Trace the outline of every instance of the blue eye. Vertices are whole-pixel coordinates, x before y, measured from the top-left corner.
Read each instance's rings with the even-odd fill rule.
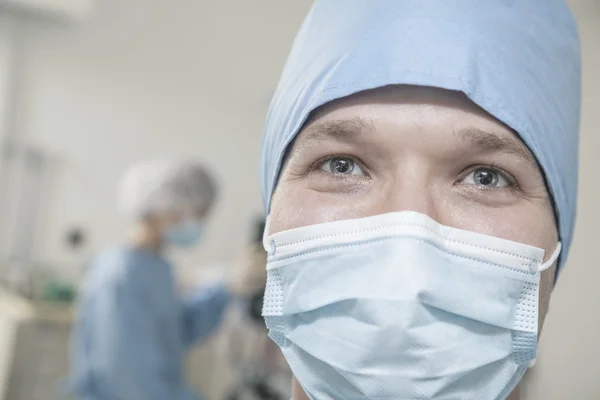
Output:
[[[320,170],[334,174],[339,175],[365,175],[361,168],[357,164],[355,161],[348,157],[334,157],[326,160],[320,165]]]
[[[490,188],[502,188],[510,186],[508,179],[504,175],[497,171],[491,168],[482,167],[474,170],[467,175],[460,183],[474,185],[481,187]]]

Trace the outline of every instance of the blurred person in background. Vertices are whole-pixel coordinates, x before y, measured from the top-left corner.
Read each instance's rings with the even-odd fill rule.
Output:
[[[78,400],[190,400],[200,398],[184,384],[183,363],[186,349],[195,342],[210,335],[220,324],[225,310],[232,297],[254,293],[264,285],[264,264],[258,269],[253,262],[240,262],[228,282],[200,290],[192,297],[182,300],[176,290],[173,267],[164,254],[170,248],[189,248],[201,242],[208,217],[215,201],[217,193],[217,184],[202,164],[191,160],[163,160],[138,163],[125,172],[121,188],[121,206],[134,222],[133,232],[126,244],[104,251],[96,257],[83,285],[72,341],[72,372],[70,388]]]
[[[577,192],[580,91],[580,53],[576,24],[563,0],[461,0],[316,0],[296,39],[267,115],[262,162],[263,196],[269,216],[264,244],[268,254],[268,278],[263,311],[271,338],[280,346],[294,375],[294,400],[365,399],[519,399],[518,382],[537,358],[537,344],[555,279],[565,263],[573,233]]]

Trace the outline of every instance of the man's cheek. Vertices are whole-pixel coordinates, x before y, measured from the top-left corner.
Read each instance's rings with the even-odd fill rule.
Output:
[[[490,236],[543,248],[557,244],[553,234],[555,229],[552,223],[552,216],[548,217],[536,207],[527,204],[495,209],[481,206],[471,207],[451,207],[452,209],[449,225],[466,230]]]
[[[279,187],[275,193],[272,200],[270,214],[270,224],[269,229],[271,234],[287,230],[318,223],[318,217],[316,214],[316,210],[320,209],[311,198],[300,190],[296,190],[284,184]]]
[[[368,202],[363,199],[358,199],[354,196],[315,191],[309,188],[283,184],[274,195],[270,215],[270,232],[273,233],[310,225],[360,217],[368,216]]]

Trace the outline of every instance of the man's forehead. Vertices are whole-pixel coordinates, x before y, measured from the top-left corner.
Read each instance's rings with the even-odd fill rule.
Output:
[[[301,135],[308,136],[315,131],[327,131],[338,122],[343,122],[346,131],[371,129],[376,121],[368,117],[369,112],[379,107],[391,106],[399,109],[406,106],[419,111],[415,118],[418,122],[419,114],[426,118],[428,113],[438,113],[441,109],[455,110],[471,119],[476,118],[481,120],[486,125],[500,125],[508,131],[511,130],[471,101],[461,92],[429,87],[402,85],[390,85],[388,86],[360,92],[349,96],[326,103],[312,112],[301,131]]]
[[[330,113],[341,108],[347,108],[354,105],[367,104],[409,104],[438,105],[459,108],[483,115],[490,115],[473,102],[463,92],[427,86],[403,85],[389,85],[385,86],[358,92],[348,96],[331,101],[314,110],[311,114],[311,119],[318,118],[321,114]]]
[[[426,114],[434,109],[446,107],[469,115],[469,120],[483,123],[465,124],[459,128],[450,125],[441,128],[458,144],[469,146],[485,152],[504,152],[517,156],[524,162],[538,167],[535,157],[514,131],[473,103],[463,93],[435,88],[396,85],[363,92],[327,104],[314,111],[300,133],[294,146],[295,150],[302,149],[324,140],[353,141],[368,141],[368,135],[377,130],[377,121],[369,115],[369,110],[375,107],[390,105],[410,105],[424,108],[423,121],[416,121],[417,124],[428,124]]]

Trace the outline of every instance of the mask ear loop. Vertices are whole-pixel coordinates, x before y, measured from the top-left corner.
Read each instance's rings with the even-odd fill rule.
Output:
[[[562,248],[562,244],[559,241],[556,247],[556,248],[548,260],[542,264],[532,272],[541,272],[549,268],[555,263],[559,256]]]

